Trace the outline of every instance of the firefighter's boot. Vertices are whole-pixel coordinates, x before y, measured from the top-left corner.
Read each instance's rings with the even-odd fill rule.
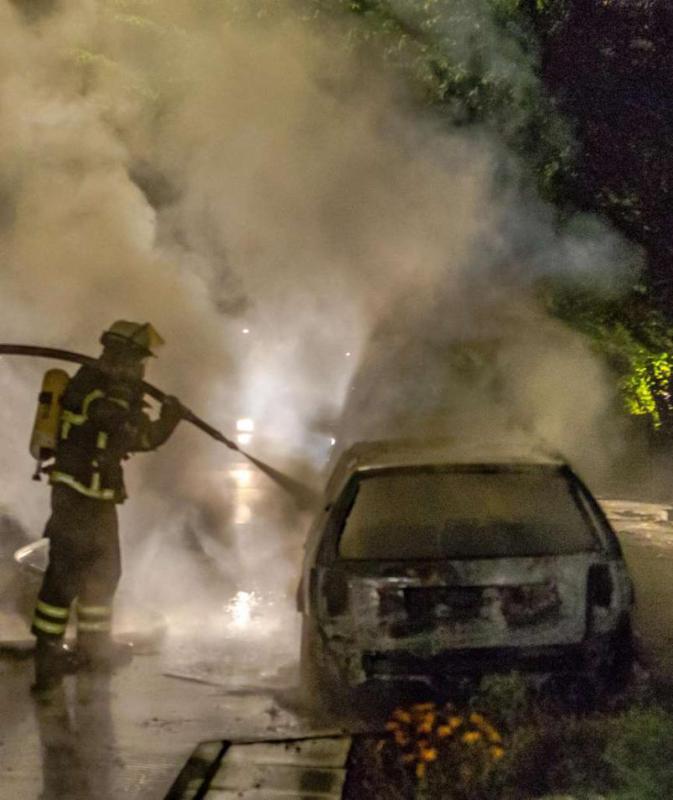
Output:
[[[48,696],[60,688],[64,674],[74,670],[68,668],[68,661],[64,653],[64,644],[61,636],[37,636],[35,651],[35,681],[31,688],[32,693],[38,696]]]
[[[133,654],[132,644],[115,641],[107,631],[79,631],[78,636],[78,656],[81,669],[96,672],[110,672],[131,662]]]

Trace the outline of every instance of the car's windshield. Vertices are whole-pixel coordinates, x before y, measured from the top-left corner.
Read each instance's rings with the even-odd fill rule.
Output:
[[[386,472],[361,477],[354,501],[344,522],[339,543],[339,557],[347,559],[385,560],[514,557],[570,554],[597,548],[597,543],[589,522],[579,507],[568,477],[560,469],[535,468],[530,470],[466,471],[423,470]]]

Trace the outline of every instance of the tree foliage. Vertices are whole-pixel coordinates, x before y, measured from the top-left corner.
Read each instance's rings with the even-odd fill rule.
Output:
[[[388,68],[400,72],[418,99],[451,129],[477,126],[490,131],[520,158],[524,179],[535,185],[539,194],[556,205],[560,225],[578,209],[604,213],[628,236],[649,249],[649,270],[644,283],[638,277],[623,297],[607,299],[577,287],[553,289],[550,310],[589,337],[612,368],[628,414],[648,418],[654,428],[673,425],[669,392],[673,367],[673,337],[666,304],[673,296],[673,222],[669,195],[673,190],[673,141],[670,136],[673,113],[673,66],[665,34],[673,31],[673,12],[657,0],[626,4],[605,0],[298,0],[291,8],[308,26],[339,21],[342,34],[354,51],[381,53]],[[105,0],[117,22],[159,35],[163,32],[153,16],[154,3],[136,0]],[[229,0],[228,11],[240,19],[265,20],[287,13],[288,5],[280,0]],[[104,55],[81,50],[75,55],[84,75],[91,69],[116,69]],[[129,88],[159,106],[162,100],[156,88],[124,74]],[[221,14],[222,0],[195,0],[204,13]]]
[[[597,350],[612,369],[625,411],[630,415],[647,418],[656,430],[666,423],[670,428],[673,412],[670,390],[673,373],[673,331],[662,314],[652,307],[641,287],[635,287],[627,296],[605,298],[593,292],[558,287],[547,296],[548,306],[553,313],[589,337]]]
[[[655,1],[640,3],[628,11],[610,0],[581,3],[576,0],[428,0],[418,5],[382,0],[354,0],[348,4],[350,11],[367,19],[369,35],[383,39],[388,60],[413,78],[425,98],[451,127],[481,125],[496,131],[527,167],[542,197],[556,203],[561,221],[575,210],[590,210],[605,214],[628,236],[644,246],[663,240],[673,259],[673,227],[653,195],[664,198],[673,188],[673,173],[651,174],[659,155],[665,165],[673,163],[669,135],[653,142],[649,125],[656,131],[673,112],[673,96],[668,107],[655,105],[663,90],[652,91],[651,79],[662,71],[669,76],[663,52],[655,61],[658,34],[651,25],[654,18],[663,19],[667,12]],[[670,389],[673,372],[673,329],[665,307],[658,303],[657,281],[661,284],[660,252],[649,249],[650,268],[644,282],[636,275],[631,288],[617,298],[566,286],[553,289],[550,310],[588,337],[613,370],[626,413],[648,419],[653,428],[673,426]],[[637,101],[617,81],[635,67],[637,80],[646,90]],[[573,102],[576,86],[570,84],[576,81],[584,104]],[[581,26],[590,21],[593,38],[588,39]],[[615,36],[611,23],[620,23],[621,39]],[[606,91],[615,93],[605,113]],[[673,263],[668,267],[673,298]],[[625,109],[624,124],[620,125],[619,111]],[[598,105],[586,94],[596,92]],[[673,13],[668,24],[673,31]]]

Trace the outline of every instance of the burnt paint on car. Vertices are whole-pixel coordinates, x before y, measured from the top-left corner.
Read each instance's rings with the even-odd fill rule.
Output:
[[[373,677],[387,677],[406,672],[479,668],[494,669],[511,664],[532,668],[580,668],[584,652],[590,652],[594,661],[608,655],[614,635],[627,620],[631,602],[630,582],[614,532],[589,492],[567,465],[554,460],[535,462],[389,465],[356,469],[357,459],[351,459],[346,470],[356,470],[340,483],[332,481],[333,496],[317,520],[306,547],[310,579],[303,581],[301,604],[315,624],[323,656],[347,685],[356,686]],[[358,484],[365,476],[395,474],[401,469],[499,474],[510,471],[562,474],[591,533],[592,543],[584,552],[511,558],[495,557],[429,560],[345,559],[339,556],[339,539],[358,490]]]

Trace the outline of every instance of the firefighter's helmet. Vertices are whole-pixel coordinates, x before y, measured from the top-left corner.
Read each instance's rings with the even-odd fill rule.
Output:
[[[122,346],[128,350],[129,354],[142,358],[156,354],[152,351],[165,343],[162,338],[150,323],[138,323],[122,320],[118,320],[112,324],[110,328],[103,333],[100,340],[105,347],[116,346]]]

